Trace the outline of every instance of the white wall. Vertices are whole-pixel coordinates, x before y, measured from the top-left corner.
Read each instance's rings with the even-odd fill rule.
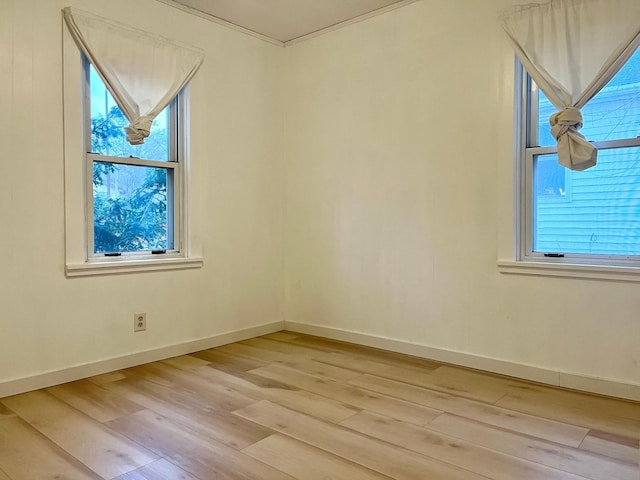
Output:
[[[180,343],[283,319],[282,294],[283,203],[282,180],[282,49],[152,0],[14,0],[0,0],[0,252],[0,382]],[[203,269],[65,279],[63,110],[62,87],[62,7],[72,5],[204,48],[207,54],[203,66],[192,82],[191,101],[190,213],[194,244],[205,260]],[[147,332],[133,334],[133,312],[147,311]]]
[[[510,0],[426,0],[287,48],[286,171],[286,320],[394,339],[555,371],[640,384],[640,297],[637,284],[601,281],[503,275],[497,271],[497,258],[513,259],[513,54],[496,20]]]
[[[152,0],[0,0],[0,252],[0,384],[11,380],[281,320],[353,331],[549,369],[640,384],[640,298],[637,284],[504,275],[497,272],[496,260],[512,256],[513,154],[513,55],[494,19],[509,0],[426,0],[284,49],[195,17]],[[61,8],[70,4],[205,48],[207,57],[192,86],[191,177],[191,212],[194,243],[206,259],[203,269],[65,279]],[[148,332],[132,334],[132,312],[147,311]],[[281,291],[285,272],[285,302]]]

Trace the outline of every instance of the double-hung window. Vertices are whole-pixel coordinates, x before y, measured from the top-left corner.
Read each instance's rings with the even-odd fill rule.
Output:
[[[519,260],[592,265],[625,266],[640,266],[640,50],[638,50],[615,76],[582,110],[585,126],[579,131],[598,148],[598,164],[584,171],[571,171],[558,164],[557,143],[550,133],[549,118],[556,110],[523,69],[520,70],[522,81],[521,97],[522,115],[520,167],[521,177],[519,223]]]
[[[63,36],[64,56],[64,96],[66,276],[82,276],[202,267],[204,261],[195,253],[188,227],[186,165],[188,161],[188,93],[185,89],[204,61],[204,52],[199,48],[72,7],[65,7],[62,13],[67,27]]]
[[[132,145],[127,142],[124,130],[129,124],[92,65],[84,59],[86,84],[85,105],[86,180],[87,258],[96,259],[111,257],[143,257],[147,255],[179,254],[181,247],[181,190],[182,164],[179,157],[179,111],[180,95],[153,120],[150,136],[140,145]]]

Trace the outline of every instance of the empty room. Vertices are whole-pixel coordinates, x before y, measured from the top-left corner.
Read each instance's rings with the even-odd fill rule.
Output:
[[[4,252],[0,277],[0,480],[210,480],[217,479],[378,480],[640,480],[640,2],[633,0],[387,0],[0,0],[0,250]]]

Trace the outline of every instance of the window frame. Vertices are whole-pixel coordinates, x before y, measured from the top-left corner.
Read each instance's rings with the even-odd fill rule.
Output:
[[[167,212],[172,211],[174,215],[168,215],[168,223],[167,230],[172,238],[173,248],[166,248],[161,255],[180,255],[180,184],[181,170],[176,162],[145,160],[133,157],[129,158],[106,156],[87,152],[85,159],[85,176],[87,183],[85,190],[87,241],[87,257],[89,261],[95,261],[110,258],[103,252],[98,253],[94,252],[95,247],[94,230],[95,226],[94,209],[93,178],[93,167],[95,162],[109,163],[123,165],[159,168],[171,171],[172,175],[167,175]],[[131,258],[146,257],[152,254],[153,250],[141,250],[128,252],[118,252],[120,257]]]
[[[536,156],[552,154],[557,154],[557,145],[547,146],[539,146],[537,137],[538,113],[538,88],[520,62],[516,58],[515,86],[516,84],[515,117],[518,123],[515,142],[517,155],[516,166],[517,183],[516,202],[516,262],[526,262],[559,266],[598,267],[631,269],[640,271],[640,255],[591,254],[560,252],[533,252],[534,218],[534,187],[533,164]],[[640,137],[603,141],[595,141],[591,142],[600,150],[640,147]],[[509,262],[501,262],[501,266],[508,268],[513,267]],[[550,257],[545,254],[562,254],[562,257]]]
[[[86,242],[86,257],[88,262],[112,262],[116,259],[127,260],[140,260],[163,257],[181,257],[181,247],[183,243],[181,221],[183,216],[181,199],[183,188],[182,162],[180,157],[181,147],[184,133],[182,115],[185,111],[181,107],[183,103],[182,91],[173,99],[169,106],[169,120],[168,125],[169,133],[168,160],[153,160],[131,157],[108,156],[92,152],[90,60],[82,54],[82,64],[84,80],[83,89],[83,112],[84,132],[85,170],[84,175],[86,183],[84,190],[85,194]],[[173,247],[157,253],[151,250],[125,252],[121,252],[115,257],[95,252],[94,230],[95,226],[94,209],[93,176],[93,167],[95,162],[100,162],[143,167],[162,168],[173,173],[167,176],[167,212],[171,210],[174,214],[168,216],[167,230],[171,232]]]

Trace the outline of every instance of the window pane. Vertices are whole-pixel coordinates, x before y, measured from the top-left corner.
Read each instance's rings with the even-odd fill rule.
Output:
[[[580,132],[590,141],[602,141],[626,138],[634,138],[640,135],[640,50],[638,50],[615,76],[582,110],[584,125]],[[555,145],[555,140],[550,133],[549,117],[556,112],[556,108],[552,105],[541,91],[538,100],[539,109],[538,132],[539,144],[543,146]]]
[[[533,250],[537,252],[550,252],[625,255],[640,255],[640,147],[599,150],[598,165],[583,172],[566,172],[570,177],[570,195],[565,193],[564,197],[546,194],[546,189],[538,185],[552,185],[556,189],[559,182],[541,177],[549,172],[548,164],[557,163],[557,155],[541,155],[534,158]]]
[[[92,152],[103,155],[125,157],[131,156],[143,159],[169,161],[169,107],[165,108],[152,123],[150,136],[146,138],[144,144],[133,146],[126,141],[126,135],[123,128],[128,126],[129,124],[92,65],[90,65],[90,82],[91,136]]]
[[[171,201],[171,185],[173,172],[171,169],[126,165],[102,162],[94,162],[93,167],[94,233],[94,253],[119,252],[130,252],[159,249],[173,249],[173,233],[171,227],[171,219],[168,215],[167,203]]]
[[[549,156],[538,156],[534,162],[534,191],[537,197],[545,196],[546,197],[565,198],[567,194],[567,184],[566,179],[568,170],[562,166],[557,161],[557,157]]]

